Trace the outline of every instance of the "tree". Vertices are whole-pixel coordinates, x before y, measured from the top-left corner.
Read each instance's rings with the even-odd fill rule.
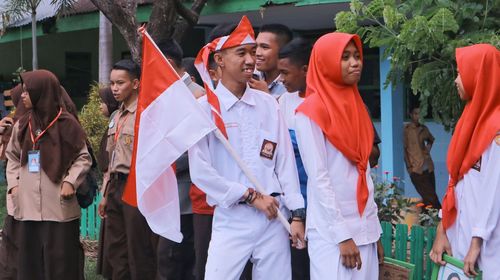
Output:
[[[200,13],[207,1],[208,0],[195,0],[190,9],[184,6],[183,1],[179,0],[154,0],[152,4],[152,11],[147,25],[147,29],[152,38],[157,42],[167,38],[174,38],[180,41],[188,28],[196,24]],[[119,31],[125,40],[131,52],[132,57],[136,62],[140,62],[141,38],[137,32],[137,30],[140,24],[137,20],[136,13],[138,4],[138,0],[90,0],[109,20]]]
[[[36,29],[37,31],[36,15],[36,11],[42,0],[5,0],[3,7],[0,7],[0,12],[2,17],[3,25],[3,30],[5,30],[9,23],[20,19],[24,17],[27,13],[31,15],[32,39],[32,69],[34,70],[38,69],[37,40]],[[50,4],[56,7],[56,12],[58,16],[63,15],[70,11],[72,6],[76,0],[50,0]]]
[[[405,1],[385,0],[374,0],[367,4],[357,0],[351,0],[350,11],[344,11],[337,14],[335,20],[336,26],[339,31],[359,34],[370,47],[381,47],[385,48],[383,56],[390,59],[391,67],[388,79],[385,83],[399,83],[403,81],[411,81],[412,94],[419,95],[422,116],[426,116],[428,108],[432,108],[432,116],[436,121],[441,123],[448,129],[453,128],[463,109],[463,104],[458,97],[454,83],[457,72],[455,58],[455,48],[483,42],[500,48],[500,0],[409,0]]]

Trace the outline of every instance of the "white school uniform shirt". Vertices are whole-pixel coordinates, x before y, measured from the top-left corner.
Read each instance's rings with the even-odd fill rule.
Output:
[[[280,199],[290,211],[304,207],[304,201],[300,193],[296,164],[289,134],[287,128],[275,99],[267,93],[247,87],[241,99],[236,98],[220,81],[215,91],[219,101],[222,118],[225,123],[226,131],[231,145],[244,162],[257,178],[265,189],[265,194],[278,193],[282,194]],[[207,194],[207,201],[209,205],[227,208],[238,203],[248,188],[256,188],[241,170],[212,131],[189,150],[189,163],[192,182]],[[276,143],[272,160],[260,155],[264,140]],[[198,100],[207,114],[211,114],[210,106],[205,96]]]
[[[455,196],[456,206],[458,211],[456,221],[446,232],[449,239],[452,250],[453,256],[461,260],[464,259],[469,249],[472,237],[482,237],[483,243],[478,261],[480,270],[483,270],[483,279],[500,279],[500,271],[498,267],[500,263],[500,152],[500,135],[499,133],[483,154],[478,162],[464,175],[463,179],[458,182],[455,188]]]
[[[382,232],[377,213],[377,206],[374,200],[374,187],[369,167],[366,172],[366,178],[368,185],[369,195],[366,207],[361,218],[359,215],[356,197],[358,174],[356,166],[350,161],[335,147],[329,142],[318,125],[299,111],[296,115],[296,123],[297,139],[300,152],[308,177],[307,190],[308,204],[306,224],[307,231],[314,229],[324,240],[337,244],[345,240],[352,238],[358,246],[369,244],[378,241]]]
[[[295,111],[300,104],[305,100],[304,98],[300,97],[298,92],[299,91],[291,93],[287,92],[282,95],[279,99],[278,101],[279,103],[280,109],[288,126],[289,130],[295,130],[296,126],[295,125]]]

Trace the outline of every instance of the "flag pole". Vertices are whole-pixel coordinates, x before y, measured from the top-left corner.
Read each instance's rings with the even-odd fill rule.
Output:
[[[224,135],[222,133],[218,127],[214,131],[215,135],[221,142],[226,149],[236,162],[245,175],[247,176],[251,183],[255,185],[257,192],[264,193],[264,189],[257,179],[246,165],[241,159]],[[287,231],[291,234],[290,225],[287,220],[277,208],[277,216],[279,220],[283,225]]]

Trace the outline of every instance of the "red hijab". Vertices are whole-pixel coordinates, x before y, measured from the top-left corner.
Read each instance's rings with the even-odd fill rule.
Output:
[[[305,114],[319,126],[330,143],[334,146],[348,159],[355,164],[359,174],[356,189],[358,211],[361,217],[366,206],[369,194],[366,178],[366,172],[370,153],[373,146],[374,133],[371,120],[359,93],[356,85],[346,85],[342,78],[341,60],[345,48],[352,40],[357,48],[362,58],[362,44],[358,35],[335,32],[324,35],[318,39],[312,50],[307,76],[306,100],[298,107],[297,111]]]
[[[449,146],[447,158],[447,165],[450,178],[447,191],[443,200],[442,216],[443,215],[442,223],[445,229],[449,228],[455,221],[457,214],[457,209],[455,203],[454,187],[480,158],[500,129],[500,53],[494,46],[487,44],[480,44],[456,49],[456,57],[458,69],[466,94],[469,98],[462,114],[457,124]]]

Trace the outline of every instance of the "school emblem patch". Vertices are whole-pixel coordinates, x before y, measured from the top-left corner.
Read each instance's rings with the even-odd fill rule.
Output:
[[[478,161],[472,166],[472,170],[473,169],[479,172],[481,171],[481,165],[482,157],[480,157]]]
[[[277,144],[277,143],[264,139],[264,140],[261,147],[260,156],[271,160],[273,159]]]

